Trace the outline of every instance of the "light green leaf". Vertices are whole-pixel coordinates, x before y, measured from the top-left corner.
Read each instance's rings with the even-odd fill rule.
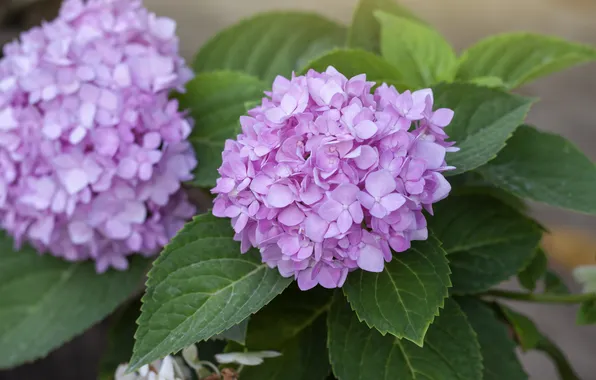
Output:
[[[518,196],[547,204],[580,212],[596,214],[596,166],[586,156],[567,140],[560,136],[537,130],[529,126],[523,126],[518,129],[497,158],[478,170],[483,177],[494,184]]]
[[[484,195],[468,195],[466,196],[452,196],[434,206],[435,214],[429,221],[430,228],[442,242],[452,269],[453,294],[471,294],[483,292],[516,274],[530,262],[540,241],[542,231],[538,225],[497,199]]]
[[[401,77],[396,79],[403,83],[416,87],[426,87],[442,81],[449,81],[454,79],[457,62],[456,56],[450,44],[435,30],[418,22],[381,11],[373,12],[381,26],[381,52],[383,57],[398,68],[401,73]]]
[[[524,315],[517,312],[501,304],[498,304],[505,318],[509,321],[515,332],[519,344],[524,351],[535,349],[542,338],[542,334],[537,328],[533,321]]]
[[[320,72],[325,71],[328,66],[332,66],[348,78],[365,73],[367,76],[367,80],[380,82],[384,79],[400,79],[401,75],[397,68],[382,58],[372,53],[362,50],[334,50],[310,62],[302,71],[304,73],[309,69],[313,69]]]
[[[199,74],[195,79],[188,84],[186,93],[177,95],[182,109],[188,109],[195,122],[195,126],[189,139],[193,146],[199,163],[194,173],[195,178],[191,184],[202,187],[214,187],[219,176],[217,170],[222,162],[221,156],[224,146],[225,140],[235,138],[240,131],[239,117],[246,114],[246,103],[255,104],[263,97],[266,85],[255,77],[237,72],[212,72]]]
[[[335,376],[342,380],[381,379],[420,380],[477,380],[482,378],[482,360],[479,343],[473,330],[456,302],[450,299],[445,301],[445,307],[435,322],[429,329],[424,342],[424,347],[420,347],[411,342],[398,339],[390,335],[382,336],[377,330],[368,328],[365,324],[360,322],[343,298],[338,292],[332,305],[328,320],[328,344],[331,363]]]
[[[470,83],[480,86],[488,87],[491,88],[506,89],[506,87],[501,78],[492,76],[483,76],[485,77],[481,77],[473,78],[466,81]]]
[[[461,297],[456,300],[466,315],[469,322],[476,333],[480,345],[483,358],[483,380],[527,380],[528,376],[524,371],[522,366],[517,357],[515,351],[516,345],[511,335],[507,325],[498,319],[494,311],[484,303],[476,298],[470,297]]]
[[[399,338],[405,338],[422,346],[426,332],[444,304],[451,282],[449,278],[450,271],[445,252],[437,239],[430,237],[427,241],[414,243],[411,249],[402,253],[395,253],[391,262],[386,264],[382,273],[375,273],[360,271],[350,274],[344,286],[344,291],[353,309],[360,319],[383,334],[389,333]]]
[[[298,69],[306,62],[322,53],[322,48],[338,47],[343,45],[346,37],[346,28],[334,22],[313,13],[291,12],[271,12],[259,14],[254,17],[242,21],[222,31],[216,35],[201,48],[193,64],[195,71],[199,72],[219,70],[232,70],[241,71],[258,77],[267,82],[271,81],[278,75],[289,76],[293,71]]]
[[[489,76],[501,78],[507,88],[511,89],[561,70],[583,63],[596,60],[596,50],[590,46],[573,43],[555,37],[526,33],[508,33],[486,38],[464,52],[460,59],[460,66],[458,72],[458,78],[467,79]]]
[[[380,52],[380,24],[374,16],[375,11],[383,11],[401,17],[422,23],[425,23],[406,8],[398,4],[397,0],[360,0],[353,16],[352,23],[348,31],[348,47],[354,48],[358,48],[374,52]]]
[[[148,260],[138,257],[133,259],[128,270],[122,272],[111,270],[104,274],[97,274],[93,262],[70,263],[47,255],[41,256],[28,246],[17,252],[13,251],[13,241],[1,232],[0,234],[0,369],[8,368],[43,357],[109,315],[135,291],[142,285],[143,276],[148,266]]]
[[[257,367],[249,367],[242,370],[242,380],[260,380],[264,379],[273,380],[300,380],[304,379],[315,380],[324,380],[330,372],[326,342],[326,314],[330,305],[332,292],[321,288],[317,288],[304,292],[293,286],[280,295],[251,319],[247,339],[247,347],[249,351],[262,350],[274,350],[282,353],[281,357],[267,360],[264,364]]]
[[[138,321],[139,327],[135,336],[136,341],[131,366],[133,370],[156,359],[177,351],[199,341],[207,339],[224,331],[241,322],[260,309],[286,288],[292,280],[283,278],[261,261],[260,256],[255,250],[240,255],[240,244],[232,239],[234,234],[227,219],[218,219],[210,215],[200,215],[185,226],[163,251],[150,272],[141,315]]]
[[[108,344],[100,363],[100,372],[99,376],[100,380],[113,380],[116,370],[119,365],[127,363],[131,356],[133,351],[134,341],[134,336],[137,326],[136,321],[140,315],[141,299],[136,299],[131,302],[120,309],[112,316],[111,325],[108,334]]]
[[[531,291],[535,291],[537,282],[546,274],[548,264],[546,255],[542,249],[537,249],[534,257],[527,267],[522,270],[518,275],[519,283],[525,288]]]
[[[596,299],[591,299],[593,300],[585,301],[582,303],[577,315],[577,325],[585,325],[596,324]]]
[[[446,127],[445,131],[461,150],[447,155],[447,162],[457,169],[447,173],[453,175],[475,169],[496,157],[497,153],[504,148],[507,140],[511,135],[524,120],[534,100],[504,92],[499,90],[468,84],[456,83],[452,84],[442,84],[434,87],[435,108],[445,107],[454,110],[455,114],[454,118],[450,125]]]

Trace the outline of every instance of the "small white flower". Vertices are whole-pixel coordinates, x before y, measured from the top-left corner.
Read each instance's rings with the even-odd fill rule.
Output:
[[[264,358],[272,358],[281,356],[281,353],[274,351],[261,351],[257,352],[239,352],[219,354],[215,355],[216,360],[221,364],[236,363],[243,365],[254,366],[262,364],[264,362]]]
[[[155,361],[149,365],[145,365],[135,372],[130,374],[126,374],[128,366],[127,364],[119,365],[115,374],[115,380],[185,380],[189,378],[182,370],[180,366],[173,357],[168,356],[161,360]]]
[[[586,266],[581,266],[576,268],[573,272],[573,274],[577,282],[579,282],[583,287],[583,293],[591,293],[596,292],[596,265],[588,265]]]

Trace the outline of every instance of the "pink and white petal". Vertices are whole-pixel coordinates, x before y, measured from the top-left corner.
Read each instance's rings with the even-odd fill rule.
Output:
[[[388,212],[392,212],[400,208],[406,201],[405,197],[403,195],[396,193],[391,193],[381,198],[381,204]]]
[[[376,202],[374,198],[369,194],[363,191],[359,193],[358,199],[364,208],[369,209],[369,210],[374,206]]]
[[[370,272],[379,273],[383,271],[384,267],[384,259],[383,254],[381,250],[371,245],[365,245],[360,251],[357,261],[358,266],[362,269]]]
[[[365,182],[365,187],[369,194],[370,194],[374,197],[381,197],[386,195],[392,192],[396,189],[396,183],[394,178],[390,172],[385,170],[379,170],[368,175]]]
[[[371,215],[373,216],[381,219],[385,217],[388,213],[386,209],[379,203],[376,203],[375,201],[375,203],[371,209],[369,210]]]
[[[278,216],[278,221],[287,226],[294,226],[298,225],[303,222],[305,218],[305,214],[294,204],[284,209]]]
[[[362,223],[364,216],[361,205],[359,202],[355,202],[350,205],[348,209],[354,222],[358,224]]]
[[[356,201],[360,190],[356,185],[348,183],[344,183],[339,185],[336,189],[331,192],[331,198],[343,205],[349,205],[355,201]]]
[[[318,210],[318,214],[326,221],[331,222],[337,220],[339,216],[343,210],[342,204],[332,199],[330,199],[323,203]]]
[[[450,109],[445,108],[441,108],[436,110],[430,120],[430,123],[437,126],[441,127],[445,127],[450,124],[454,116],[454,111]]]
[[[305,232],[306,236],[314,242],[323,242],[326,233],[330,225],[318,215],[313,214],[308,216],[305,222]]]
[[[312,268],[308,268],[308,269],[301,271],[298,275],[297,281],[299,286],[300,290],[304,291],[309,290],[313,288],[318,284],[318,280],[312,276]]]
[[[282,208],[287,206],[293,202],[295,197],[293,193],[288,186],[283,185],[279,184],[273,184],[270,188],[266,198],[267,202],[270,206],[278,208]]]
[[[411,151],[412,156],[426,161],[426,168],[432,170],[440,168],[445,160],[446,148],[434,142],[425,140],[421,140],[416,143]]]
[[[246,226],[248,222],[249,218],[247,214],[245,213],[241,213],[235,221],[235,223],[233,220],[234,225],[234,229],[236,233],[240,233]]]
[[[353,224],[353,220],[348,210],[344,210],[339,216],[337,220],[337,224],[339,231],[341,234],[345,234],[350,228]]]
[[[367,145],[361,146],[361,152],[360,156],[356,157],[354,161],[359,169],[364,170],[368,169],[374,165],[378,160],[378,156],[377,152],[374,148]]]

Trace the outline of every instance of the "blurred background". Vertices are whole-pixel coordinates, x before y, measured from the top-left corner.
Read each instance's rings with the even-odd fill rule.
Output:
[[[407,6],[436,27],[459,50],[488,35],[509,31],[530,31],[555,35],[575,41],[596,45],[596,0],[400,0],[402,4]],[[160,15],[172,17],[178,22],[183,56],[190,60],[201,45],[212,35],[242,18],[262,11],[288,9],[314,11],[340,22],[349,23],[357,0],[145,0],[146,6]],[[596,162],[596,118],[592,112],[596,105],[596,63],[557,74],[520,89],[518,93],[539,97],[542,101],[534,106],[529,117],[530,122],[543,129],[560,133],[575,143]],[[573,291],[580,291],[571,278],[571,269],[581,264],[596,264],[596,218],[569,213],[534,205],[534,214],[553,232],[545,242],[554,270],[561,274]],[[582,379],[589,380],[596,379],[596,327],[578,327],[574,325],[575,308],[570,306],[511,304],[517,309],[533,317],[541,330],[559,344]],[[105,322],[43,360],[10,372],[0,372],[0,380],[41,379],[94,379],[98,356],[104,347]],[[16,36],[18,31],[36,24],[45,18],[51,18],[58,8],[61,0],[0,0],[0,45]],[[551,362],[538,353],[521,354],[524,365],[532,380],[556,380],[557,376]],[[502,287],[516,289],[518,284],[511,282]]]

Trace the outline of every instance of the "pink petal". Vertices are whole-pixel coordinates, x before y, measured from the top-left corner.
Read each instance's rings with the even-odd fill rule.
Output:
[[[313,288],[318,284],[317,280],[312,278],[312,268],[308,268],[308,269],[302,271],[298,274],[298,278],[297,280],[299,288],[303,291],[309,290]]]
[[[381,170],[369,174],[366,179],[365,186],[366,190],[374,197],[381,197],[386,195],[392,192],[396,189],[396,182],[391,173],[385,170]]]
[[[434,142],[423,140],[421,140],[416,143],[411,151],[412,156],[426,161],[427,165],[426,164],[427,169],[433,170],[441,167],[445,159],[446,152],[446,148]]]
[[[432,203],[437,202],[447,197],[447,196],[451,190],[451,186],[444,176],[438,173],[433,173],[433,175],[437,184],[437,188],[434,192],[432,199]]]
[[[261,194],[267,194],[269,187],[273,183],[273,179],[266,175],[259,175],[253,179],[250,185],[250,189],[255,192]]]
[[[93,229],[83,222],[79,221],[75,222],[71,222],[68,226],[68,230],[70,238],[73,243],[77,245],[86,243],[90,241],[93,237]]]
[[[361,152],[360,156],[354,159],[354,161],[359,169],[365,170],[369,168],[375,164],[378,160],[378,156],[377,152],[374,148],[364,144],[361,148]]]
[[[331,198],[335,200],[344,205],[349,205],[354,202],[357,198],[360,190],[355,184],[344,183],[339,185],[336,189],[331,192]]]
[[[236,220],[234,225],[234,229],[236,233],[240,233],[246,226],[248,222],[249,218],[247,214],[245,213],[241,213]]]
[[[330,289],[338,288],[338,284],[342,276],[341,269],[328,267],[329,266],[323,266],[316,277],[319,284],[325,288]]]
[[[294,204],[284,209],[278,216],[278,220],[283,224],[287,226],[294,226],[298,225],[304,221],[305,217],[304,213]]]
[[[364,139],[368,139],[374,136],[378,130],[377,126],[373,121],[369,120],[363,120],[354,127],[356,134],[357,137],[364,140]]]
[[[360,192],[358,198],[360,202],[365,208],[370,210],[375,204],[376,202],[374,198],[369,194],[365,192]]]
[[[343,210],[342,204],[334,200],[329,200],[322,204],[317,213],[324,219],[329,222],[336,221],[339,216]]]
[[[305,223],[305,232],[306,236],[314,242],[323,242],[325,234],[328,230],[329,224],[319,216],[315,214],[311,214],[313,215],[308,216]]]
[[[392,212],[396,210],[402,206],[406,201],[406,200],[401,194],[395,193],[391,193],[382,198],[380,203],[387,211]]]
[[[381,250],[373,246],[369,245],[365,245],[360,251],[357,261],[358,266],[362,269],[366,271],[378,273],[382,272],[384,268],[384,259],[383,254]]]
[[[431,124],[441,127],[445,127],[450,124],[454,116],[454,111],[450,109],[445,108],[441,108],[441,109],[436,110],[430,120]]]
[[[371,215],[378,218],[382,219],[383,218],[388,214],[386,209],[379,203],[375,203],[371,209],[369,210]]]
[[[348,209],[354,222],[358,224],[362,223],[364,217],[361,205],[359,202],[355,202],[350,205]]]
[[[271,186],[267,195],[267,202],[270,206],[278,208],[282,208],[287,206],[294,201],[294,195],[288,186],[277,184]]]
[[[343,234],[347,232],[353,224],[352,216],[350,214],[348,210],[344,210],[340,215],[338,219],[337,220],[337,224],[340,232]]]

